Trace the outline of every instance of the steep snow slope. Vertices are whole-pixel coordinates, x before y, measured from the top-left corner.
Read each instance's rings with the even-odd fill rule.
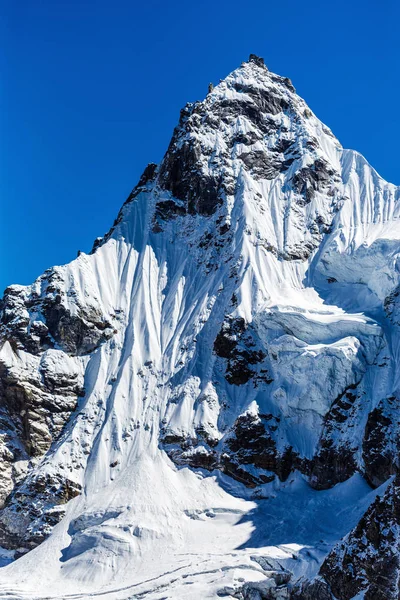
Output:
[[[335,586],[335,565],[344,552],[331,546],[354,527],[377,495],[383,494],[398,465],[400,189],[383,181],[359,154],[344,149],[297,95],[290,81],[269,72],[261,59],[253,56],[207,94],[206,100],[185,106],[162,164],[148,166],[108,234],[70,264],[49,270],[30,287],[12,286],[6,290],[2,308],[2,346],[0,355],[2,448],[0,535],[5,566],[0,570],[0,598],[215,598],[219,595],[243,598],[334,598],[365,597],[376,576],[368,567],[357,584]],[[397,598],[397,565],[391,569],[385,598]]]

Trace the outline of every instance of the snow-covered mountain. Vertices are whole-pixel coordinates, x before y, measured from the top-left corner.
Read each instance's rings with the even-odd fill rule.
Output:
[[[0,598],[204,599],[221,597],[246,599],[387,600],[399,599],[400,552],[399,543],[400,502],[398,481],[400,384],[400,188],[385,182],[359,153],[345,150],[296,93],[290,80],[271,73],[259,57],[253,56],[208,93],[205,100],[185,106],[161,165],[149,164],[106,236],[97,239],[90,255],[82,253],[68,265],[47,270],[33,285],[7,287],[1,307],[0,402],[0,541],[1,547]]]

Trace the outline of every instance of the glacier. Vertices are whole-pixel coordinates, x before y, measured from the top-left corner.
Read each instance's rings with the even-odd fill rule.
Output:
[[[0,599],[101,598],[113,599],[294,598],[330,600],[397,600],[400,570],[398,477],[400,380],[400,188],[384,181],[359,153],[345,149],[298,95],[290,80],[271,73],[259,57],[253,56],[213,88],[203,101],[186,104],[161,164],[149,164],[107,234],[96,240],[91,254],[82,253],[69,264],[47,270],[33,285],[7,287],[1,304],[0,353],[0,562]]]

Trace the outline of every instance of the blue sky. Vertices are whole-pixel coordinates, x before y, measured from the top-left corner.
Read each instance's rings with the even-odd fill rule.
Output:
[[[0,173],[0,289],[12,283],[29,284],[48,267],[74,259],[78,249],[89,251],[94,238],[106,232],[147,162],[161,160],[184,103],[205,97],[208,82],[218,82],[253,52],[264,57],[269,69],[291,78],[298,91],[322,120],[331,128],[343,145],[361,151],[383,177],[400,185],[399,160],[400,120],[400,44],[399,40],[400,4],[395,0],[277,1],[204,0],[200,3],[183,1],[157,2],[82,0],[2,0],[0,7],[0,34],[2,38],[0,109],[1,118]]]

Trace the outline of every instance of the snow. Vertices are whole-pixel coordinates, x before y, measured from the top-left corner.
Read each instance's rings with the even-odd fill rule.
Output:
[[[338,174],[335,194],[340,205],[331,230],[305,260],[287,260],[265,248],[265,240],[282,254],[313,239],[307,224],[318,214],[329,217],[333,198],[320,193],[302,210],[295,209],[293,191],[286,191],[283,173],[273,180],[255,180],[240,164],[241,144],[237,145],[230,163],[239,191],[223,205],[225,222],[232,223],[232,240],[216,256],[195,244],[208,230],[217,235],[213,219],[197,215],[167,221],[161,234],[151,230],[154,204],[169,194],[152,183],[123,209],[123,217],[106,242],[91,255],[84,255],[58,269],[69,308],[74,315],[79,305],[90,306],[114,322],[116,334],[87,357],[74,358],[57,349],[44,352],[39,365],[58,376],[84,373],[85,398],[57,444],[46,455],[37,468],[42,473],[67,471],[70,479],[83,485],[83,493],[68,503],[65,516],[45,542],[31,552],[0,570],[0,598],[104,598],[110,599],[216,598],[218,590],[236,590],[247,581],[265,582],[264,558],[293,572],[295,578],[314,575],[331,545],[354,526],[375,495],[359,474],[327,491],[313,491],[300,474],[291,475],[285,484],[272,483],[253,492],[223,474],[175,466],[159,444],[162,430],[194,437],[200,425],[219,441],[243,412],[270,411],[283,417],[279,438],[283,448],[287,442],[304,457],[313,456],[326,411],[345,388],[371,375],[369,368],[382,350],[391,351],[377,311],[386,295],[399,283],[400,190],[383,181],[359,154],[344,149],[315,116],[294,120],[284,112],[272,117],[278,124],[276,137],[291,136],[302,150],[300,161],[303,166],[322,156]],[[234,292],[238,301],[231,314],[252,323],[263,347],[276,356],[271,366],[274,382],[258,391],[249,385],[233,386],[225,381],[212,347]],[[271,74],[262,75],[247,63],[215,87],[204,102],[210,107],[221,98],[253,102],[249,96],[234,89],[234,84],[252,85],[284,95],[301,115],[306,104]],[[232,128],[204,129],[201,145],[212,150],[217,162],[231,135],[255,129],[246,117],[240,117]],[[24,352],[14,353],[7,341],[1,352],[19,368],[29,368],[31,358]],[[392,378],[388,373],[375,393],[365,380],[372,405],[391,390]],[[252,148],[265,151],[276,139],[260,139]],[[309,152],[304,149],[309,138],[318,140],[318,147]],[[32,285],[41,295],[46,293],[41,280]],[[216,267],[209,271],[204,266],[213,260]]]

